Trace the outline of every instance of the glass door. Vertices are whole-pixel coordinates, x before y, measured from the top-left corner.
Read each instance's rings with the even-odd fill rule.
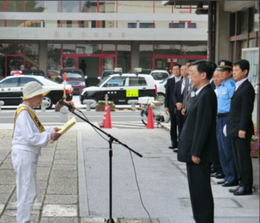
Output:
[[[112,54],[110,55],[102,55],[101,58],[101,62],[99,70],[100,71],[99,74],[100,76],[104,71],[109,70],[114,70],[115,66],[116,54]]]
[[[61,64],[63,68],[63,69],[68,68],[78,68],[79,66],[79,61],[77,55],[73,54],[63,54],[61,58]]]
[[[99,76],[106,70],[113,70],[115,66],[116,60],[116,54],[63,54],[61,57],[61,63],[63,68],[72,68],[81,69],[83,73],[87,76],[87,79],[88,85],[94,85],[98,83],[99,82],[98,77]]]

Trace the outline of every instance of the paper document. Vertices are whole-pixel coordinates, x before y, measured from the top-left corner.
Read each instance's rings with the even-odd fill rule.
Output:
[[[67,131],[75,124],[76,124],[76,120],[74,116],[73,118],[72,118],[64,124],[62,128],[57,132],[62,135],[63,134]]]

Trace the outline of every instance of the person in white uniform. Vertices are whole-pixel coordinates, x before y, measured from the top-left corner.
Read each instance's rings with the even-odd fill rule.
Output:
[[[59,128],[44,128],[35,113],[33,109],[39,107],[42,101],[44,95],[46,95],[49,91],[44,90],[40,84],[34,81],[33,81],[26,84],[23,89],[23,102],[18,107],[15,114],[15,118],[13,135],[12,146],[12,155],[11,153],[12,163],[16,173],[16,186],[17,204],[16,202],[17,210],[17,223],[29,223],[33,204],[37,194],[36,189],[36,177],[38,158],[40,154],[41,148],[47,145],[49,141],[56,140],[61,136],[58,132]]]

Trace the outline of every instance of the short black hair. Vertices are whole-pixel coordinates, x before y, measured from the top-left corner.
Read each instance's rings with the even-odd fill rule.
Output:
[[[177,67],[181,68],[181,65],[177,63],[173,63],[172,67],[179,66]]]
[[[197,69],[199,73],[201,73],[205,72],[206,74],[207,81],[211,79],[216,68],[217,67],[215,63],[209,61],[203,60],[198,60],[200,61],[196,61],[192,63],[192,65],[197,66]]]
[[[248,71],[247,76],[248,74],[250,69],[250,65],[248,60],[243,59],[241,60],[240,60],[234,63],[233,66],[239,66],[242,71],[247,70]]]
[[[194,61],[195,60],[189,60],[184,64],[189,67],[190,67]]]

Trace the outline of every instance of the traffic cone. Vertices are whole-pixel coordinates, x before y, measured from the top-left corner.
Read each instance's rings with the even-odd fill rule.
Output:
[[[151,129],[155,128],[154,127],[153,112],[151,106],[149,106],[148,109],[148,115],[146,128]]]
[[[105,112],[103,122],[101,127],[106,128],[112,128],[111,115],[110,111],[110,107],[107,103],[105,106]]]

